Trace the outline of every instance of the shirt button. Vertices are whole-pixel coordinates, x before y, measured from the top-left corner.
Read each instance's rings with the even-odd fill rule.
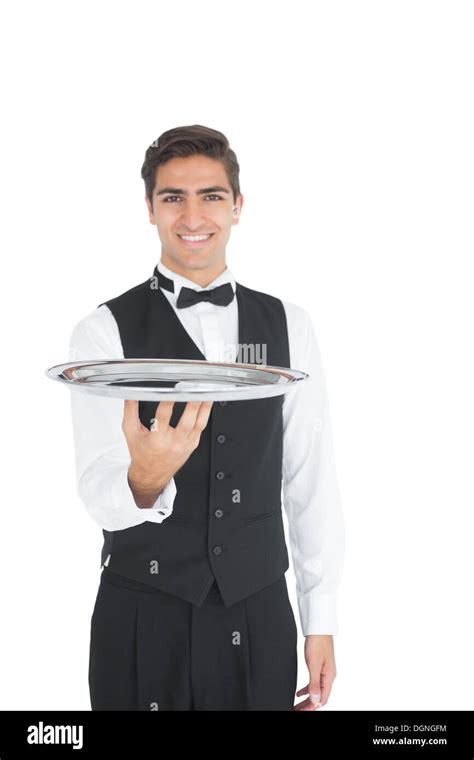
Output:
[[[215,546],[213,549],[213,554],[217,556],[217,555],[221,554],[222,550],[223,549],[219,546]]]
[[[216,518],[220,518],[222,517],[224,513],[222,509],[216,509],[214,513]]]
[[[227,401],[223,400],[224,401],[219,401],[219,405],[221,406],[225,406],[227,403]]]
[[[223,444],[226,440],[226,436],[223,434],[219,434],[217,437],[217,442],[221,444]]]
[[[216,474],[216,478],[219,480],[221,480],[225,477],[225,473],[222,471],[218,471]]]

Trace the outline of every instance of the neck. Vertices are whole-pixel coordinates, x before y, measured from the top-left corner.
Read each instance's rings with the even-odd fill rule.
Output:
[[[170,270],[190,280],[203,288],[207,287],[207,285],[215,280],[226,268],[226,264],[225,260],[201,269],[194,269],[183,266],[173,260],[170,260],[162,254],[161,257],[161,262]]]

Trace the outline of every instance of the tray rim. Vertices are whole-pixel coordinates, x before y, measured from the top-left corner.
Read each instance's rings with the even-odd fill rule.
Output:
[[[45,370],[45,376],[73,390],[79,390],[87,394],[115,398],[158,402],[163,400],[178,401],[216,401],[249,400],[283,395],[310,378],[309,374],[303,371],[281,366],[232,362],[224,362],[195,359],[166,359],[154,357],[77,360],[54,365]],[[63,374],[68,368],[120,364],[126,365],[131,363],[200,365],[222,367],[232,369],[237,368],[266,371],[277,375],[283,380],[274,384],[266,383],[237,387],[231,384],[226,388],[224,384],[222,389],[181,391],[174,388],[142,388],[130,386],[112,385],[98,382],[89,384],[67,379]]]

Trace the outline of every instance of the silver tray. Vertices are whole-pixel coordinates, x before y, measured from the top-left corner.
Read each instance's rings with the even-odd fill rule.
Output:
[[[257,399],[285,394],[310,377],[307,373],[292,369],[265,365],[169,359],[139,358],[111,360],[71,362],[50,367],[44,372],[48,377],[67,387],[95,395],[145,401],[204,401]]]

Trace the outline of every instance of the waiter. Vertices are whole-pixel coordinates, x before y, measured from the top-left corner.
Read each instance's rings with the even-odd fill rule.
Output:
[[[75,326],[70,341],[70,359],[158,358],[250,362],[308,371],[310,379],[287,395],[247,401],[152,403],[71,394],[78,492],[90,514],[103,530],[102,573],[91,621],[89,681],[92,710],[314,710],[327,703],[336,672],[333,637],[337,630],[336,594],[342,571],[344,544],[344,524],[335,471],[325,378],[311,320],[303,308],[239,284],[226,264],[226,247],[233,225],[238,224],[243,203],[236,156],[223,133],[197,124],[165,131],[146,151],[142,172],[150,222],[158,228],[162,256],[147,280],[102,303]],[[289,557],[285,540],[282,505],[286,513],[308,676],[308,684],[297,692],[297,628],[286,585]]]

